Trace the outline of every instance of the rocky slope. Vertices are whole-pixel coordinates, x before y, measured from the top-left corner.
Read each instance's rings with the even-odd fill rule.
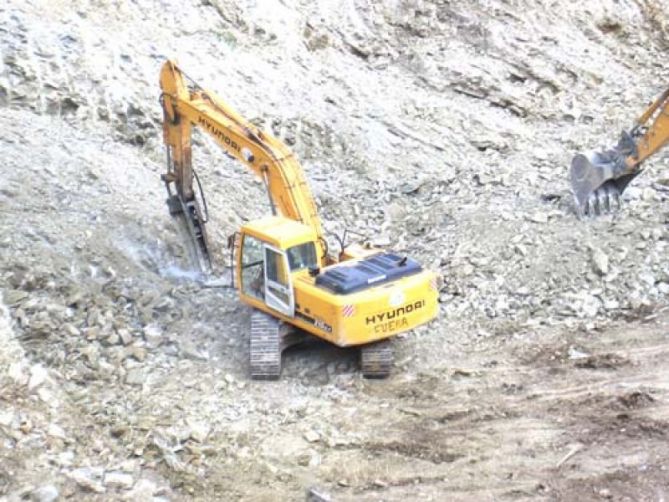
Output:
[[[572,209],[566,174],[572,153],[609,144],[663,87],[667,75],[666,1],[569,3],[513,1],[303,2],[153,1],[102,3],[11,1],[0,9],[0,147],[4,168],[0,183],[0,281],[4,306],[0,321],[0,498],[181,499],[301,499],[310,490],[338,500],[396,500],[416,496],[437,499],[614,497],[666,495],[667,342],[663,330],[669,283],[667,261],[667,153],[658,154],[626,193],[625,208],[616,215],[578,222]],[[178,232],[164,207],[158,71],[165,57],[174,57],[201,86],[215,90],[247,117],[281,137],[301,158],[330,234],[349,228],[365,233],[370,240],[416,256],[444,276],[440,319],[397,340],[399,371],[384,383],[361,380],[353,353],[315,344],[287,354],[283,381],[267,384],[248,381],[246,369],[248,313],[227,290],[207,288],[195,280]],[[222,243],[242,222],[267,212],[262,186],[200,134],[194,152],[212,213],[211,238],[222,245],[215,259],[221,274],[228,260]]]

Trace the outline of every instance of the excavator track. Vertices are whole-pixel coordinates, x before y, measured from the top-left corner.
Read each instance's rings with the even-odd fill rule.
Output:
[[[376,378],[380,379],[388,377],[393,367],[393,352],[390,340],[385,340],[364,346],[360,350],[360,356],[361,370],[365,378]]]
[[[281,373],[281,359],[282,349],[281,338],[282,340],[280,321],[260,311],[257,310],[252,313],[251,320],[250,353],[250,360],[251,378],[261,380],[275,380],[279,378]]]

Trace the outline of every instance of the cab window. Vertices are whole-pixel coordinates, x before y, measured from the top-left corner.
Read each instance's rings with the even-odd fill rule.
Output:
[[[268,280],[276,282],[284,285],[288,285],[288,275],[285,268],[285,259],[283,255],[270,248],[266,249],[265,257],[267,264],[266,270]]]
[[[313,242],[308,242],[303,244],[297,245],[292,247],[287,250],[287,254],[290,270],[293,271],[317,266],[317,260],[315,246]]]
[[[245,235],[243,240],[242,251],[241,289],[246,294],[260,298],[264,298],[264,280],[263,257],[263,248],[262,241],[249,235]]]

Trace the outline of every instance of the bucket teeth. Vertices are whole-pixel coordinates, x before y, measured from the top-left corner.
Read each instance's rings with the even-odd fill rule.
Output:
[[[580,212],[585,216],[595,216],[612,213],[620,209],[621,205],[620,192],[616,186],[612,183],[606,183],[590,194]]]
[[[619,190],[615,187],[612,186],[607,189],[609,205],[611,211],[615,211],[620,210],[621,207],[620,194]]]
[[[609,212],[610,208],[608,196],[608,190],[603,188],[596,193],[598,200],[598,205],[600,212]]]

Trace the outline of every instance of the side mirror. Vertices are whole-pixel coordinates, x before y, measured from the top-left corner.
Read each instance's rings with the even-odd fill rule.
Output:
[[[309,267],[308,270],[310,276],[313,277],[317,276],[320,272],[320,268],[316,266],[312,267]]]

